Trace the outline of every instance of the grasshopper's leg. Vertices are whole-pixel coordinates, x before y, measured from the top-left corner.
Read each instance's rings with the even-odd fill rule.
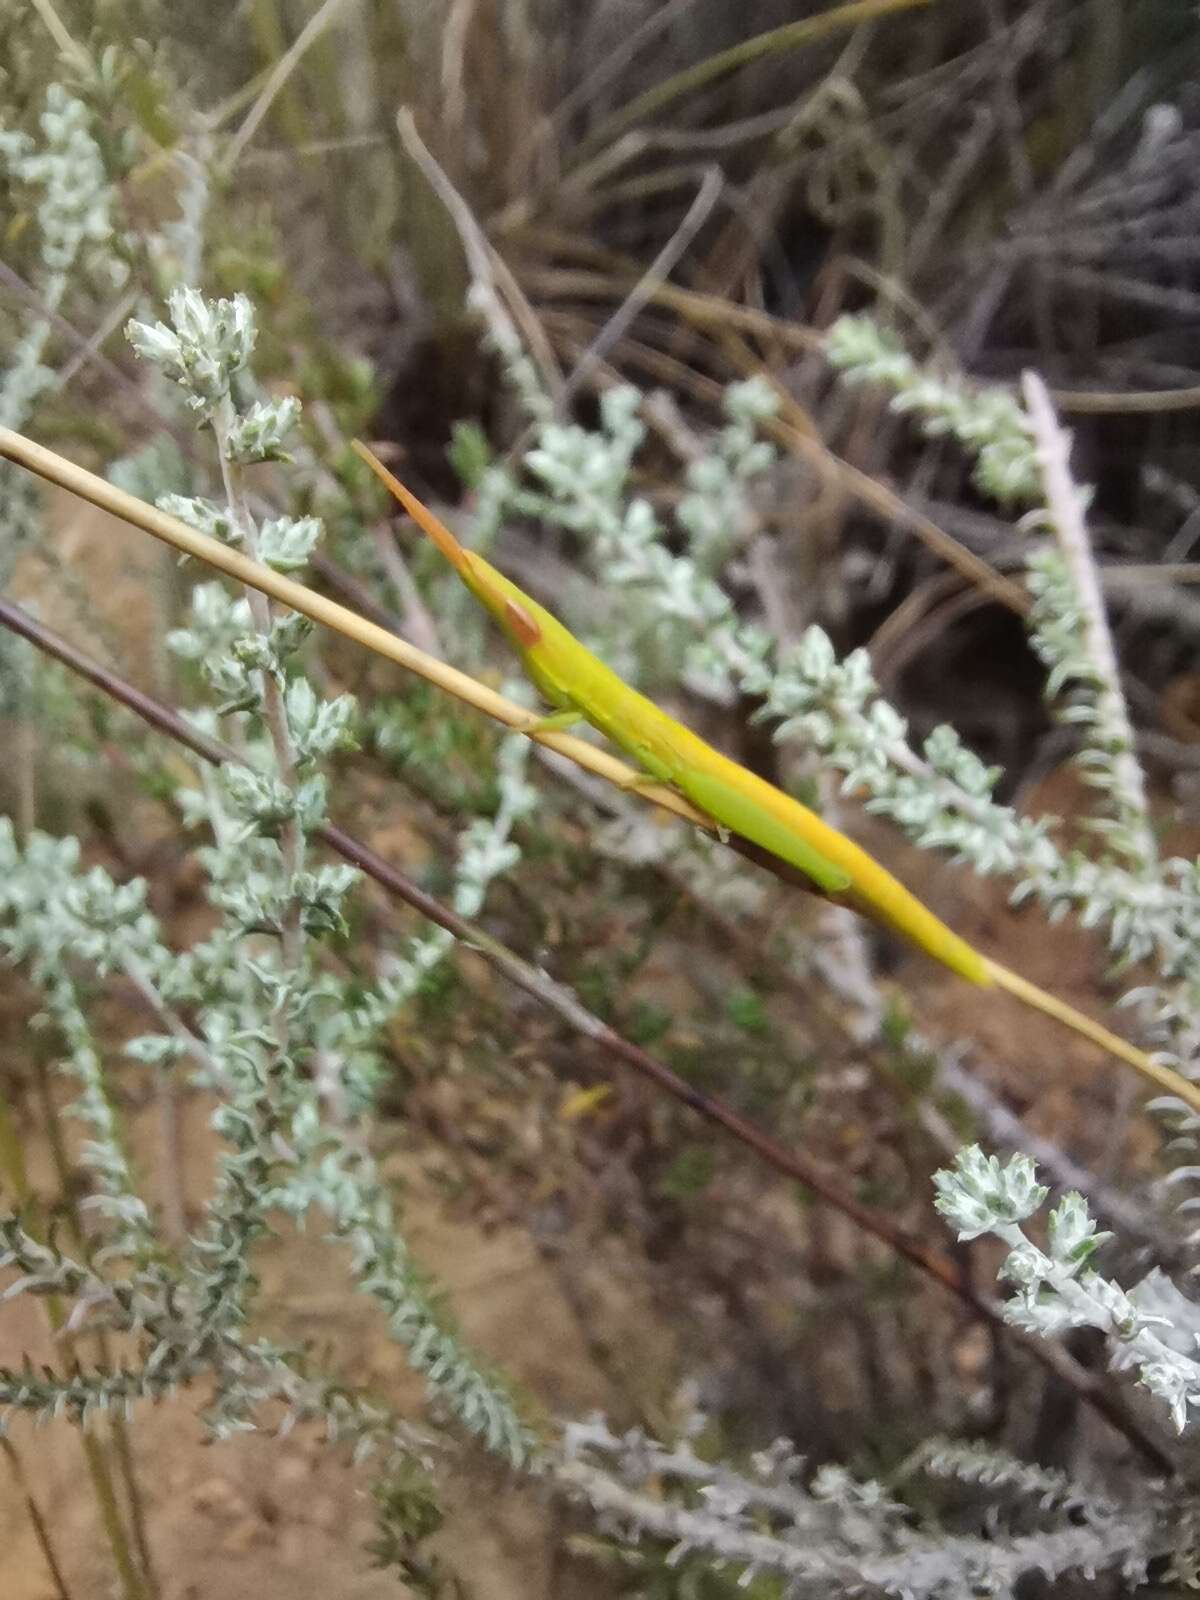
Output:
[[[655,789],[675,787],[671,768],[652,751],[639,743],[622,741],[621,746],[626,754],[630,756],[642,770],[631,774],[617,783],[617,787],[626,792],[646,795]]]
[[[663,780],[650,773],[631,773],[628,777],[618,780],[615,786],[624,792],[646,795],[655,790],[660,790],[664,787],[669,787]]]
[[[733,786],[711,774],[686,768],[677,779],[677,785],[690,800],[723,827],[756,844],[802,871],[824,892],[836,894],[852,886],[849,874]]]
[[[578,709],[571,707],[552,713],[532,718],[529,722],[520,726],[516,731],[526,735],[534,735],[543,732],[569,728],[583,720],[583,714]]]

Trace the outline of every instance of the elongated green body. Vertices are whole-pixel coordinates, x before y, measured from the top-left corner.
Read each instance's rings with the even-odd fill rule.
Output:
[[[625,682],[575,638],[565,626],[482,557],[462,547],[445,526],[364,448],[356,444],[357,450],[456,569],[465,584],[500,624],[540,693],[556,710],[577,712],[627,754],[651,778],[674,787],[720,825],[802,871],[824,895],[850,903],[888,925],[952,970],[983,987],[993,983],[993,968],[986,958],[950,929],[865,851],[798,801],[724,755]]]
[[[616,675],[543,608],[524,595],[516,602],[536,624],[540,637],[536,644],[523,648],[516,628],[505,628],[521,652],[525,670],[551,705],[574,708],[651,776],[673,786],[718,823],[806,873],[823,893],[833,898],[851,898],[964,977],[985,985],[991,982],[983,957],[951,930],[860,847],[791,796],[721,753]],[[486,581],[508,585],[509,581],[472,553],[470,561],[487,567]]]

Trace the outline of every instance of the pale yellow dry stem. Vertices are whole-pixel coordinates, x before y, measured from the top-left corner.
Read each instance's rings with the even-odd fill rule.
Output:
[[[59,49],[60,54],[76,68],[89,73],[93,71],[93,64],[87,50],[75,40],[59,16],[50,0],[33,0],[33,6]]]
[[[488,290],[498,302],[502,297],[505,309],[538,367],[542,381],[556,403],[563,384],[552,349],[540,325],[539,319],[513,272],[490,241],[468,203],[420,137],[411,108],[404,106],[397,112],[396,125],[402,145],[445,208],[458,232],[472,281]]]
[[[274,65],[254,105],[241,126],[233,136],[224,154],[222,169],[226,176],[232,172],[246,146],[254,136],[274,101],[306,53],[329,25],[345,0],[324,0],[285,53]]]
[[[1065,1002],[1050,994],[998,963],[988,960],[987,967],[994,982],[1025,1004],[1056,1020],[1132,1067],[1161,1090],[1184,1101],[1192,1111],[1200,1112],[1200,1088]]]
[[[18,433],[0,427],[0,455],[178,549],[405,668],[513,730],[525,732],[533,718],[525,708],[334,601],[224,545]],[[559,731],[531,732],[533,739],[621,788],[642,775],[621,760],[583,740]],[[658,785],[646,794],[659,806],[711,832],[716,830],[711,820],[670,789]]]

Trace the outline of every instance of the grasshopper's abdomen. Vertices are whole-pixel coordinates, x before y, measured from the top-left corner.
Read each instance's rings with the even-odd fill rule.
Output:
[[[992,979],[986,958],[955,933],[864,850],[794,798],[722,754],[624,682],[595,658],[590,658],[611,683],[600,678],[581,686],[571,698],[587,718],[658,780],[671,783],[722,826],[799,868],[829,897],[844,901],[891,927],[946,966],[978,985],[991,986]]]

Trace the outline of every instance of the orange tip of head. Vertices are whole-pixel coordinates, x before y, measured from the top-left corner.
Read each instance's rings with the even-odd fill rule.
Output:
[[[391,473],[371,450],[356,438],[352,443],[352,448],[403,507],[408,514],[451,563],[460,570],[466,565],[467,553],[446,526]]]

